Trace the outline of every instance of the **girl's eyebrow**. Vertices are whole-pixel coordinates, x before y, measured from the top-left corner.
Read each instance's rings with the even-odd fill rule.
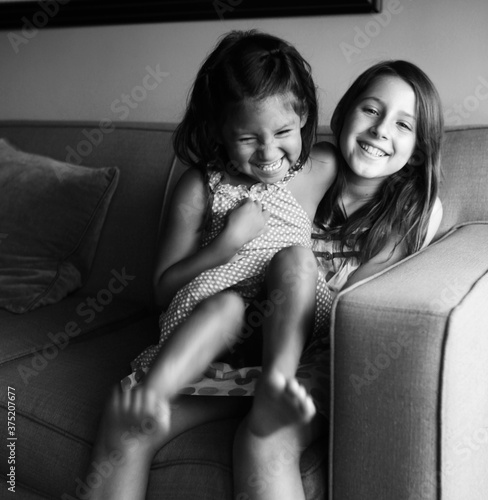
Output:
[[[275,133],[283,130],[289,128],[293,127],[294,123],[293,120],[291,120],[273,129]],[[238,127],[234,129],[234,132],[238,135],[252,135],[253,133],[254,132],[249,132],[248,129]]]
[[[287,122],[279,127],[278,127],[274,130],[279,131],[280,131],[284,129],[292,127],[294,125],[293,121],[289,121]]]
[[[360,99],[359,103],[360,103],[367,100],[371,100],[375,101],[381,105],[383,106],[385,105],[384,101],[383,101],[377,97],[373,96],[364,96],[366,97]],[[416,117],[413,115],[405,111],[400,111],[400,114],[409,118],[412,120],[416,121]]]

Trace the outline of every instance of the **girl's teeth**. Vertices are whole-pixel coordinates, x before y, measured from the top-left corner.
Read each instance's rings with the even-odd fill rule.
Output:
[[[386,153],[381,150],[370,145],[364,143],[360,143],[361,148],[374,156],[381,157],[386,156]]]
[[[275,162],[268,164],[257,164],[258,167],[263,171],[269,173],[280,169],[283,159],[284,158],[281,158]]]

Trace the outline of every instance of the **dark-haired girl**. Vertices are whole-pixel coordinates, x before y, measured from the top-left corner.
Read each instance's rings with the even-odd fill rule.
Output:
[[[187,111],[173,138],[177,155],[191,167],[183,175],[173,193],[169,221],[163,232],[154,281],[156,298],[164,310],[160,318],[160,343],[149,347],[132,362],[132,373],[115,389],[105,411],[86,484],[92,483],[91,499],[144,499],[152,457],[163,444],[187,429],[214,419],[245,415],[234,442],[234,490],[236,499],[304,499],[299,466],[301,451],[325,429],[324,416],[327,412],[328,383],[323,383],[328,325],[332,294],[318,273],[311,240],[312,224],[318,204],[336,176],[336,150],[330,143],[313,145],[317,121],[317,98],[309,66],[292,45],[276,37],[254,32],[233,32],[224,37],[200,68],[190,95]],[[240,349],[247,342],[246,311],[251,303],[262,316],[248,315],[251,326],[261,326],[262,335],[258,356]],[[97,464],[109,461],[114,452],[118,459],[110,475],[96,482]]]

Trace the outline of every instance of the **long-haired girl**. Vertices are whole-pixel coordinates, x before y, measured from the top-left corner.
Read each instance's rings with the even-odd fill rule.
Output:
[[[371,67],[358,77],[341,99],[333,114],[331,126],[340,150],[340,158],[336,179],[321,201],[315,221],[318,230],[314,247],[320,258],[330,288],[336,292],[391,265],[428,244],[434,237],[442,217],[442,205],[437,195],[440,171],[440,153],[443,134],[443,119],[441,103],[434,85],[425,73],[415,65],[406,61],[396,60],[381,62]]]

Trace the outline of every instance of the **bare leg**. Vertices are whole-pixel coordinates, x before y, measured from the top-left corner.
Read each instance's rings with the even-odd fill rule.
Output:
[[[306,500],[300,473],[300,459],[303,451],[325,431],[326,421],[322,415],[316,414],[309,423],[284,426],[268,436],[258,436],[249,431],[247,424],[248,415],[243,421],[237,432],[234,443],[234,500]]]
[[[134,396],[142,386],[137,387],[130,391],[124,392],[117,386],[107,404],[100,424],[99,433],[93,452],[88,473],[83,483],[90,488],[89,494],[84,491],[78,497],[92,500],[99,499],[141,500],[145,498],[151,463],[156,452],[166,443],[184,431],[214,420],[244,416],[251,404],[251,398],[233,397],[180,396],[171,403],[171,414],[158,412],[156,399],[143,401],[141,395]],[[160,419],[154,420],[159,413]]]
[[[308,423],[315,413],[314,405],[304,390],[298,385],[295,376],[299,361],[305,344],[312,331],[314,318],[317,269],[315,258],[309,249],[302,247],[290,247],[279,252],[272,261],[269,267],[267,279],[268,297],[275,295],[281,298],[276,301],[273,313],[265,318],[263,340],[263,371],[257,389],[254,403],[249,422],[253,432],[260,435],[266,435],[275,431],[277,427],[293,423]],[[280,291],[279,295],[273,291]]]
[[[317,272],[314,256],[310,250],[300,247],[292,247],[277,253],[270,266],[268,276],[268,297],[280,297],[275,302],[273,312],[264,322],[263,345],[263,371],[257,387],[252,409],[241,425],[236,437],[234,453],[235,467],[234,473],[236,500],[262,499],[298,500],[304,497],[299,468],[300,452],[323,431],[323,418],[317,414],[312,400],[295,379],[295,374],[304,345],[313,328]],[[274,475],[268,472],[275,469]],[[282,292],[273,294],[273,290]],[[288,458],[283,458],[284,452]]]
[[[154,455],[161,446],[176,435],[201,423],[239,413],[247,402],[241,400],[237,403],[231,398],[219,401],[213,397],[211,403],[199,397],[175,399],[179,390],[200,375],[206,368],[226,347],[230,347],[240,333],[245,305],[240,297],[232,293],[221,293],[202,302],[166,343],[143,383],[131,390],[123,392],[117,388],[112,395],[105,410],[86,483],[91,489],[89,499],[142,500],[145,496],[150,465]],[[108,464],[112,468],[102,481],[97,481],[102,469],[99,464]]]

